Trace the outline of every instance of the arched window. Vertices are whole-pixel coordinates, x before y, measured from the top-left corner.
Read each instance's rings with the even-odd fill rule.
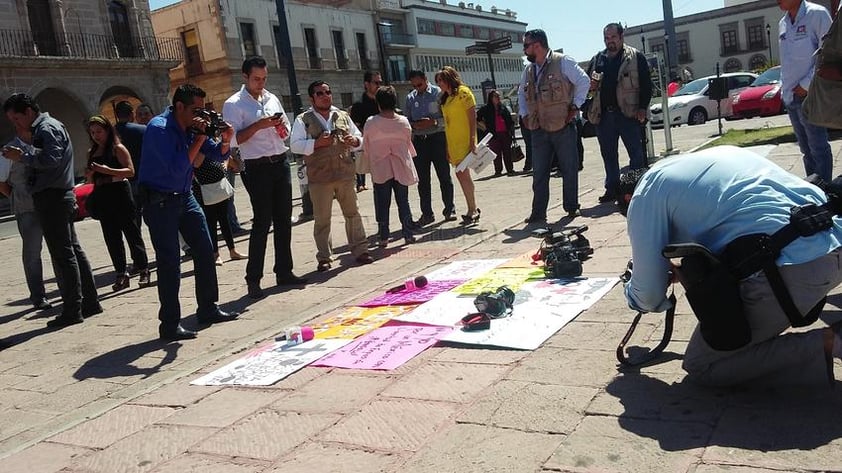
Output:
[[[111,0],[108,5],[109,16],[113,38],[116,46],[119,53],[120,57],[133,57],[136,55],[134,45],[132,39],[127,10],[123,3],[115,0]]]
[[[58,44],[56,38],[49,2],[48,0],[27,0],[27,7],[30,26],[34,43],[37,47],[39,55],[50,56],[54,56],[58,55]]]
[[[754,71],[761,70],[767,66],[767,61],[766,57],[762,54],[754,54],[749,60],[749,70]]]
[[[729,58],[724,65],[724,72],[736,72],[742,70],[742,64],[740,60],[736,58]]]

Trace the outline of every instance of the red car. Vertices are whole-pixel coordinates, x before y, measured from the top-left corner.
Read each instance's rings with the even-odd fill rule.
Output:
[[[780,66],[775,66],[765,71],[752,82],[749,87],[741,91],[732,101],[733,112],[735,117],[744,118],[750,118],[756,116],[771,116],[785,113],[785,109],[781,95]]]

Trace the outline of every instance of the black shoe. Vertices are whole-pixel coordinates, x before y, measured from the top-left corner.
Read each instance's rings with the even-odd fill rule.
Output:
[[[457,220],[457,216],[455,210],[450,210],[452,211],[447,211],[443,212],[444,220],[449,222],[450,221],[455,221]]]
[[[259,282],[248,282],[247,285],[247,296],[252,299],[261,299],[266,296],[261,288]]]
[[[296,276],[294,273],[290,272],[285,274],[279,275],[276,276],[276,285],[303,285],[307,283],[307,278]]]
[[[361,265],[364,265],[373,263],[374,261],[373,257],[370,256],[370,254],[366,252],[356,257],[356,262]]]
[[[474,213],[462,215],[462,224],[467,225],[473,224],[477,223],[480,219],[481,215],[481,211],[478,207]]]
[[[54,328],[61,328],[76,324],[83,323],[85,319],[81,316],[67,316],[61,315],[47,322],[47,327]]]
[[[546,221],[546,217],[539,217],[531,215],[524,219],[524,223],[526,224],[541,223],[545,223]]]
[[[247,235],[250,233],[250,229],[240,228],[238,229],[232,229],[232,235],[233,237],[237,237]]]
[[[40,299],[40,300],[33,302],[33,305],[34,309],[39,310],[47,310],[53,307],[52,306],[46,299]]]
[[[525,174],[526,173],[532,172],[532,167],[524,167],[522,171],[521,172]]]
[[[130,280],[129,276],[126,272],[125,274],[121,274],[117,276],[115,282],[112,286],[112,291],[117,291],[128,288],[130,284]]]
[[[104,310],[98,301],[95,305],[83,305],[81,311],[82,317],[87,318],[99,314],[101,314]]]
[[[241,314],[233,311],[229,313],[217,308],[215,312],[209,315],[197,315],[197,322],[200,324],[210,324],[226,322],[234,320]]]
[[[197,332],[185,329],[179,324],[174,331],[163,331],[159,329],[159,339],[167,341],[173,341],[193,339],[197,338]]]
[[[606,203],[613,202],[617,200],[617,194],[613,192],[606,191],[603,195],[598,198],[598,202],[602,204],[602,203]]]
[[[567,211],[567,213],[566,217],[569,218],[575,218],[581,216],[581,213],[579,209],[578,208],[573,210]]]
[[[509,177],[516,176],[520,174],[518,171],[512,170],[510,170],[505,174]]]
[[[422,227],[431,223],[435,222],[435,217],[432,215],[423,215],[415,222],[414,222],[417,226]]]

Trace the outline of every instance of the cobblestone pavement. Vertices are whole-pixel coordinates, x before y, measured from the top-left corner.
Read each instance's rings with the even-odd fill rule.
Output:
[[[684,382],[680,359],[695,319],[680,299],[674,338],[661,363],[635,371],[619,370],[613,353],[633,314],[626,308],[619,286],[533,352],[434,346],[397,370],[380,372],[307,367],[275,385],[262,388],[189,386],[189,381],[241,356],[243,351],[274,336],[286,326],[304,323],[381,292],[404,278],[459,259],[514,257],[538,246],[521,222],[528,212],[531,195],[529,176],[489,178],[488,171],[476,184],[483,220],[474,228],[439,222],[426,229],[416,245],[374,249],[375,264],[356,267],[346,252],[332,272],[316,274],[311,222],[293,227],[295,272],[311,279],[304,289],[267,288],[269,297],[256,302],[245,297],[243,261],[227,261],[218,269],[222,307],[245,312],[238,321],[202,330],[197,340],[167,344],[157,342],[157,297],[154,288],[138,289],[134,278],[130,289],[112,294],[110,266],[97,222],[87,220],[77,224],[78,233],[95,269],[105,313],[61,331],[46,330],[45,323],[57,310],[41,313],[29,311],[17,237],[0,241],[5,290],[0,298],[0,340],[10,346],[0,351],[0,457],[3,471],[14,472],[397,472],[657,471],[711,473],[716,472],[839,471],[842,448],[842,397],[823,386],[807,388],[759,387],[723,390],[702,389]],[[573,223],[586,225],[596,254],[585,265],[585,275],[618,275],[630,255],[623,218],[609,205],[597,205],[603,174],[596,138],[590,138],[579,190],[583,216]],[[673,129],[674,147],[685,151],[706,141],[717,131],[716,123]],[[192,264],[185,262],[181,294],[186,326],[195,327]],[[652,346],[661,337],[661,316],[646,315],[631,345]],[[770,150],[769,158],[797,174],[803,172],[795,144],[784,144]],[[368,232],[375,231],[371,190],[358,195]],[[561,179],[552,179],[550,219],[561,218]],[[786,117],[727,122],[725,128],[786,124]],[[237,203],[242,221],[251,217],[246,193],[238,186]],[[338,208],[333,225],[337,245],[345,242]],[[663,132],[655,131],[655,150],[663,150]],[[461,192],[457,191],[457,210],[465,211]],[[240,237],[239,247],[247,249],[247,237]],[[51,297],[57,299],[54,282],[50,280]],[[832,143],[838,157],[842,143]]]

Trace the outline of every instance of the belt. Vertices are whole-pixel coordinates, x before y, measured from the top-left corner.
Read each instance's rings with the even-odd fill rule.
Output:
[[[281,154],[265,156],[259,158],[249,159],[244,160],[247,166],[255,164],[268,164],[281,163],[286,161],[286,153]]]
[[[619,107],[615,106],[606,106],[602,109],[605,111],[610,112],[619,112],[621,111]]]
[[[436,132],[422,135],[413,135],[412,138],[414,139],[425,140],[428,138],[440,135],[440,134],[445,133],[442,131],[438,131],[440,132]]]

